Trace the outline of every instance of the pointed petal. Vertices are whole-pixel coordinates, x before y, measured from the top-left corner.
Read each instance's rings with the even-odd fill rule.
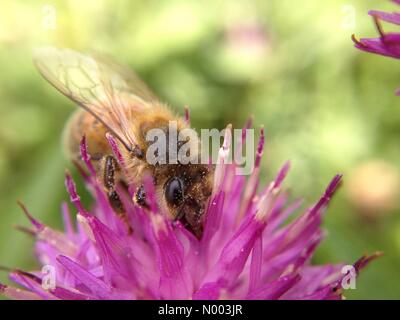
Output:
[[[91,291],[94,295],[101,299],[108,299],[112,298],[111,288],[105,284],[102,280],[96,277],[81,266],[67,257],[65,256],[59,256],[58,261],[64,268],[73,274],[75,278]]]
[[[4,285],[0,283],[0,296],[3,296],[10,299],[17,300],[38,300],[42,299],[40,296],[33,292],[29,291]]]
[[[274,300],[278,299],[298,282],[302,278],[297,274],[292,275],[283,276],[272,282],[262,286],[258,289],[249,293],[246,299],[253,300]]]
[[[193,289],[191,279],[184,260],[184,255],[183,246],[176,237],[170,226],[169,222],[164,219],[161,215],[152,216],[156,241],[156,250],[160,276],[160,290],[161,296],[165,299],[188,299]]]

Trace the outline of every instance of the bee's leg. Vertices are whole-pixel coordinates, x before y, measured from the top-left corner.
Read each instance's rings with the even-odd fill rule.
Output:
[[[108,155],[103,157],[103,180],[104,186],[106,190],[109,202],[111,206],[114,210],[121,218],[125,223],[128,229],[128,234],[131,234],[133,231],[128,219],[124,206],[117,192],[116,187],[116,174],[120,169],[117,161],[112,155]]]
[[[143,185],[142,185],[136,190],[134,198],[135,203],[141,207],[148,209],[150,208],[150,207],[146,201],[146,193],[144,189]]]
[[[103,160],[103,169],[104,167],[103,176],[103,181],[108,197],[110,203],[114,210],[119,214],[124,214],[125,210],[118,194],[116,191],[116,183],[115,179],[116,171],[119,169],[118,164],[114,157],[111,155],[106,155]]]
[[[108,197],[109,202],[112,207],[116,213],[120,216],[127,226],[128,230],[128,234],[132,234],[133,230],[130,224],[127,216],[126,211],[118,194],[116,190],[116,172],[120,169],[118,164],[115,158],[111,155],[107,155],[102,159],[103,165],[103,181]]]

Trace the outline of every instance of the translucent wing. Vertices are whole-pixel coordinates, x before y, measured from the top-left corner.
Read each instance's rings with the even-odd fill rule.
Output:
[[[136,144],[132,126],[136,112],[142,112],[158,101],[156,97],[138,77],[128,69],[100,55],[85,55],[69,49],[59,49],[52,47],[36,49],[34,56],[34,63],[44,78],[62,93],[93,115],[101,122],[131,151]]]

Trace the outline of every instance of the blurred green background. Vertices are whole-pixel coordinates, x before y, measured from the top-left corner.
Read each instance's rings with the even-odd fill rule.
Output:
[[[197,128],[222,128],[229,122],[240,127],[251,113],[255,115],[255,126],[266,125],[267,147],[264,162],[263,181],[270,179],[282,163],[290,158],[293,166],[286,185],[294,196],[304,196],[307,203],[315,201],[335,173],[344,173],[344,183],[328,210],[324,224],[327,236],[314,259],[316,263],[355,261],[362,253],[383,250],[385,255],[363,272],[355,289],[346,291],[347,298],[400,298],[400,218],[399,214],[400,112],[400,98],[394,95],[395,88],[400,85],[400,63],[396,60],[362,53],[353,48],[350,35],[375,36],[376,32],[367,11],[372,8],[391,11],[397,8],[388,1],[368,0],[309,0],[298,2],[290,0],[240,1],[230,0],[176,1],[44,1],[2,0],[0,4],[0,264],[22,268],[35,267],[35,261],[31,252],[33,240],[11,228],[15,224],[28,225],[15,201],[22,200],[36,217],[49,224],[61,227],[60,204],[67,199],[63,181],[64,168],[71,167],[63,155],[60,140],[63,125],[74,108],[72,104],[43,80],[33,66],[31,58],[33,47],[50,44],[85,51],[96,50],[107,53],[136,70],[162,99],[170,103],[180,113],[185,105],[190,105],[193,126]],[[0,281],[6,281],[6,273],[1,273]]]

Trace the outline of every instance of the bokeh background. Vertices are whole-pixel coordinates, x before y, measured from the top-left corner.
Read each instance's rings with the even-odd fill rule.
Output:
[[[267,149],[263,165],[263,180],[268,181],[284,161],[291,160],[292,168],[286,185],[294,197],[303,196],[308,204],[316,200],[335,173],[344,173],[344,183],[328,210],[324,224],[327,236],[314,259],[316,263],[354,261],[363,253],[382,250],[385,255],[364,271],[357,283],[357,289],[346,292],[346,296],[353,299],[400,298],[400,214],[399,210],[400,118],[400,97],[395,97],[394,90],[400,83],[400,61],[362,53],[353,48],[350,35],[375,36],[376,32],[367,11],[372,8],[391,11],[397,9],[390,1],[370,0],[307,0],[300,2],[288,0],[241,1],[237,0],[101,1],[97,0],[45,1],[2,0],[0,4],[0,264],[22,268],[35,267],[35,261],[32,255],[32,239],[11,227],[17,224],[28,225],[15,201],[22,200],[36,217],[49,224],[61,227],[60,204],[67,199],[63,181],[64,169],[72,167],[63,156],[60,136],[67,117],[74,109],[73,104],[47,84],[34,68],[31,59],[33,47],[50,44],[85,51],[95,50],[107,53],[136,70],[162,99],[170,103],[177,112],[182,112],[184,104],[190,106],[193,125],[197,128],[222,128],[229,122],[240,127],[251,113],[255,116],[255,126],[266,125]],[[91,200],[80,185],[86,203]],[[0,281],[6,281],[6,273],[0,273]]]

